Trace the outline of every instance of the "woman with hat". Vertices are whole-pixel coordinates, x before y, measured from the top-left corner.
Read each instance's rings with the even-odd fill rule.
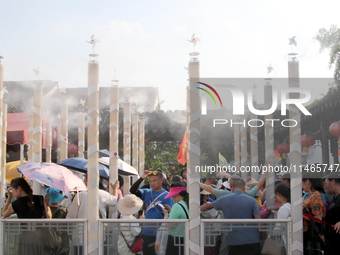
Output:
[[[130,230],[121,230],[118,241],[118,251],[120,255],[130,255],[135,254],[128,248],[127,244],[128,242],[130,246],[134,241],[136,236],[140,235],[141,229],[138,223],[131,223],[130,228],[128,223],[121,223],[120,225],[122,229],[127,228]],[[121,198],[118,202],[118,209],[121,214],[121,219],[126,220],[137,219],[132,215],[137,213],[143,205],[143,201],[135,195],[129,194]]]
[[[188,199],[188,195],[187,190],[184,183],[177,182],[172,184],[170,188],[170,192],[168,194],[165,198],[173,198],[175,203],[172,208],[168,205],[164,204],[165,209],[162,208],[165,218],[174,219],[189,219]],[[181,228],[179,224],[176,224],[176,230],[169,232],[168,241],[166,252],[166,255],[171,255],[184,254],[184,236],[177,234]],[[180,247],[174,244],[180,244]],[[180,248],[180,253],[179,251]]]
[[[64,197],[59,190],[58,190],[54,188],[50,187],[46,189],[46,195],[50,198],[49,205],[50,208],[52,213],[52,218],[57,219],[65,219],[68,212],[68,209],[59,205],[63,201]],[[68,231],[58,231],[58,235],[60,236],[62,241],[60,249],[54,254],[61,255],[68,255],[69,253],[69,240]],[[59,223],[59,226],[62,226],[62,223]],[[65,224],[65,228],[67,228],[67,224]],[[62,229],[63,227],[59,228]]]
[[[200,211],[200,215],[202,219],[214,219],[218,216],[218,212],[215,208],[205,211]],[[202,205],[208,202],[214,201],[209,196],[211,193],[205,190],[202,190],[200,193],[200,199],[201,197],[200,205]]]

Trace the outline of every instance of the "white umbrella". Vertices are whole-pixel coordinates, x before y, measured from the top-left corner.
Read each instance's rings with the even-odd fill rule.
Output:
[[[137,175],[139,177],[138,173],[136,169],[120,159],[118,159],[118,166],[119,174],[124,175]],[[106,166],[109,166],[109,162],[110,158],[108,157],[102,157],[100,158],[99,159],[99,163],[100,163]]]

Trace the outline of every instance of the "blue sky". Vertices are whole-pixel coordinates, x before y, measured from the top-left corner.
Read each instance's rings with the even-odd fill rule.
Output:
[[[32,68],[41,67],[41,78],[57,81],[63,87],[87,87],[87,64],[92,48],[85,41],[93,34],[101,41],[94,50],[99,54],[100,72],[100,86],[110,86],[116,69],[119,86],[150,86],[159,87],[160,99],[165,101],[161,107],[165,110],[185,109],[185,88],[187,84],[187,73],[182,66],[187,66],[192,46],[187,40],[194,32],[201,40],[196,47],[196,51],[200,52],[201,77],[267,77],[266,66],[271,63],[274,68],[271,77],[287,77],[287,55],[290,51],[287,36],[297,36],[298,46],[295,50],[299,55],[301,77],[333,77],[333,70],[328,68],[328,52],[319,53],[319,44],[311,39],[319,29],[338,22],[339,1],[326,1],[315,4],[311,1],[225,1],[62,1],[35,1],[14,0],[0,2],[0,37],[3,41],[0,50],[0,55],[6,57],[1,61],[5,67],[4,80],[35,80]],[[312,90],[313,97],[319,97],[320,93],[324,93],[328,88],[317,87]]]

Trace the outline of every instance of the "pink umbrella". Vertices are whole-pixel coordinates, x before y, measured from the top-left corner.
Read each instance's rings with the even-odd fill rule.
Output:
[[[69,170],[63,166],[52,163],[28,162],[18,166],[18,170],[27,178],[42,184],[55,188],[64,192],[76,191],[87,190],[87,188],[83,181]]]

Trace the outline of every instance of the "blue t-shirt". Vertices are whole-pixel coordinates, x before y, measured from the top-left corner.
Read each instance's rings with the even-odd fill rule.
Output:
[[[222,210],[224,215],[224,219],[253,219],[255,214],[260,216],[260,214],[257,203],[255,199],[245,194],[240,190],[236,190],[231,194],[221,197],[212,203],[212,204],[216,210]],[[228,232],[228,245],[240,245],[258,243],[260,242],[259,233],[258,228],[237,228],[233,227],[231,232]]]
[[[157,205],[158,213],[153,202],[154,198],[156,204],[160,203],[164,205],[165,204],[169,205],[171,208],[174,204],[173,198],[169,198],[165,199],[165,197],[168,193],[165,189],[162,190],[158,192],[153,191],[150,187],[150,189],[140,189],[141,195],[141,199],[146,202],[145,203],[145,219],[162,219],[165,217],[164,216],[162,208]],[[157,228],[155,224],[151,223],[146,223],[144,226],[142,234],[152,236],[156,236],[157,232]],[[151,195],[151,191],[152,192],[153,200],[151,196]],[[158,214],[160,213],[161,215]]]

